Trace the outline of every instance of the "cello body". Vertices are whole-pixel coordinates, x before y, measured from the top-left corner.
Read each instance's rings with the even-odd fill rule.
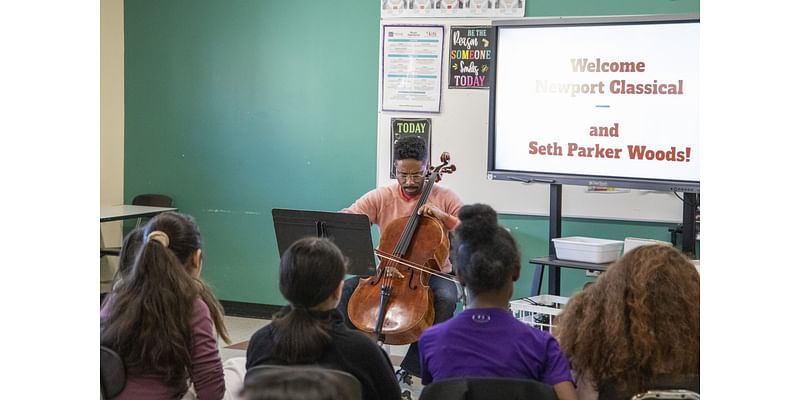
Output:
[[[356,328],[367,333],[381,336],[383,343],[395,345],[409,344],[417,341],[422,332],[433,324],[434,319],[433,296],[428,284],[431,275],[382,259],[376,276],[361,279],[348,304],[349,317]],[[393,253],[404,260],[440,271],[448,256],[449,248],[449,240],[446,228],[436,218],[413,215],[394,220],[381,234],[379,250]],[[390,263],[402,274],[403,278],[386,276],[386,267]],[[381,311],[384,315],[382,326],[378,329],[377,322],[381,317]],[[409,225],[417,225],[409,234]],[[388,287],[390,294],[384,295]],[[405,245],[404,251],[400,250]]]

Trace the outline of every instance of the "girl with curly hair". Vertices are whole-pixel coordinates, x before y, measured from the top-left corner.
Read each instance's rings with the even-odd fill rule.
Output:
[[[636,248],[623,256],[591,285],[572,297],[558,318],[556,335],[576,374],[579,400],[591,399],[628,398],[672,377],[681,376],[699,376],[700,351],[700,290],[699,275],[693,264],[675,248],[663,245],[649,245]]]

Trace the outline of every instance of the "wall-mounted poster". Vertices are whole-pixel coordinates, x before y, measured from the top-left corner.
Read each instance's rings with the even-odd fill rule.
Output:
[[[444,27],[440,25],[384,25],[382,44],[382,111],[401,111],[438,113],[440,109],[442,76],[442,59]]]
[[[390,160],[390,178],[395,179],[396,177],[394,169],[394,142],[404,136],[420,136],[425,140],[428,151],[428,157],[430,163],[431,149],[431,118],[391,118]]]
[[[524,17],[525,5],[525,0],[379,0],[381,5],[381,18],[420,17],[432,17],[436,18],[449,17]]]
[[[490,26],[452,26],[450,33],[449,72],[449,88],[453,89],[472,88],[489,88],[489,80],[488,80],[492,56],[492,46],[494,42],[493,31]]]

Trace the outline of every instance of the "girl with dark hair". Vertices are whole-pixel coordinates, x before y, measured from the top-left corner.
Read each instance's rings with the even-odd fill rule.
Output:
[[[362,333],[345,326],[342,315],[336,308],[341,296],[345,271],[345,260],[340,250],[329,240],[317,238],[304,238],[293,243],[280,258],[280,291],[289,303],[274,316],[272,323],[260,329],[251,337],[247,351],[247,368],[265,364],[293,365],[298,364],[317,364],[323,367],[337,369],[353,374],[362,384],[363,399],[400,399],[400,391],[389,358],[372,340]]]
[[[700,277],[693,264],[677,250],[668,245],[647,245],[633,249],[608,268],[594,283],[571,298],[565,309],[558,317],[556,333],[577,377],[579,399],[616,398],[629,398],[638,393],[662,384],[670,385],[669,380],[677,376],[699,375],[700,357]]]
[[[215,332],[226,342],[230,342],[224,323],[222,307],[206,284],[200,278],[202,263],[201,237],[195,221],[189,216],[173,212],[156,215],[140,232],[135,231],[126,238],[125,258],[113,287],[103,304],[100,315],[100,343],[117,352],[124,361],[128,376],[126,386],[117,399],[177,399],[188,392],[201,399],[222,399],[226,388]],[[190,392],[188,384],[194,385]]]
[[[454,377],[502,377],[532,379],[553,386],[560,400],[576,398],[569,365],[556,340],[549,333],[519,322],[508,310],[508,303],[512,296],[514,284],[520,273],[520,253],[511,234],[497,224],[497,215],[489,205],[477,204],[463,207],[459,215],[460,223],[456,230],[459,245],[456,250],[454,263],[455,275],[465,287],[468,303],[464,311],[447,321],[431,327],[422,334],[419,343],[423,384]]]

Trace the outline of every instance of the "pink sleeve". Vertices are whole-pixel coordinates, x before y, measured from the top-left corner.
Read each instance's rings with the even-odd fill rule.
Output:
[[[376,189],[370,191],[363,195],[350,206],[341,210],[341,212],[367,215],[371,224],[376,224],[378,223],[377,219],[378,211],[380,207],[380,196],[378,190]]]
[[[451,216],[450,220],[445,222],[446,228],[452,232],[460,222],[458,215],[463,205],[462,201],[454,191],[442,187],[442,201],[444,204],[443,211],[447,212]]]
[[[191,325],[193,334],[192,363],[191,377],[198,399],[202,400],[211,399],[222,399],[225,392],[225,384],[222,364],[218,349],[212,321],[208,307],[199,297],[195,302]]]

